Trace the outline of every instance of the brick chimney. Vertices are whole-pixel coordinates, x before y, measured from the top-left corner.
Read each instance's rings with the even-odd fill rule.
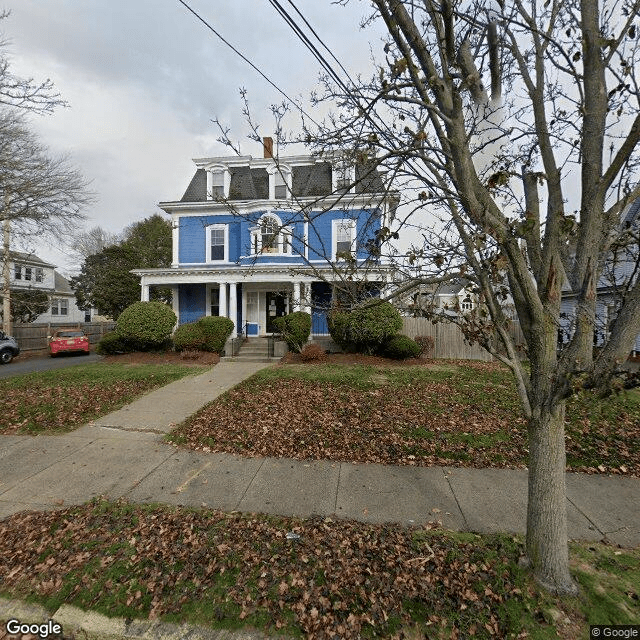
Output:
[[[273,158],[273,137],[263,137],[263,144],[264,158]]]

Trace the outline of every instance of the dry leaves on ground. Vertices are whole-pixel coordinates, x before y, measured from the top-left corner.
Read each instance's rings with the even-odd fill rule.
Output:
[[[98,500],[91,504],[48,513],[22,513],[0,522],[0,579],[6,588],[50,597],[64,589],[64,600],[89,608],[109,602],[115,615],[156,617],[165,614],[178,614],[188,602],[191,611],[200,602],[212,619],[248,619],[255,615],[277,630],[292,623],[313,638],[358,638],[364,629],[391,637],[393,629],[412,627],[412,614],[428,626],[445,629],[455,638],[460,630],[481,637],[506,637],[504,610],[527,597],[522,575],[515,579],[508,568],[514,566],[521,548],[509,538],[493,538],[487,554],[486,539],[476,536],[469,542],[431,532],[428,527],[406,528],[318,518],[303,520],[165,508],[151,509],[122,502],[108,503]],[[286,537],[290,531],[298,535],[296,539]]]

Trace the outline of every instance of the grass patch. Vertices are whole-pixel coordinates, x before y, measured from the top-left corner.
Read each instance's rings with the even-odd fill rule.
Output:
[[[167,439],[179,445],[198,449],[246,455],[412,465],[452,464],[481,467],[524,468],[529,460],[526,426],[512,374],[498,363],[455,361],[434,366],[314,365],[286,365],[265,369],[214,401],[170,434]],[[603,400],[585,393],[567,401],[567,457],[569,470],[640,475],[640,404],[637,393],[623,393]],[[243,418],[247,415],[253,416],[249,423]]]
[[[588,624],[637,624],[639,620],[640,550],[620,550],[598,544],[571,544],[571,565],[582,591],[577,598],[556,599],[540,591],[517,562],[523,550],[521,537],[447,532],[421,527],[406,527],[317,518],[302,519],[239,514],[153,505],[134,505],[97,499],[85,505],[47,513],[20,513],[0,522],[2,596],[26,598],[54,610],[64,602],[109,615],[206,625],[213,628],[236,629],[248,626],[299,637],[392,638],[403,632],[407,637],[541,638],[588,638]],[[295,541],[285,538],[290,530],[301,536]]]
[[[138,365],[132,366],[96,363],[71,367],[64,369],[16,376],[2,381],[2,396],[0,400],[0,434],[16,434],[60,433],[69,431],[107,413],[117,409],[149,391],[189,375],[201,372],[200,368],[177,365]]]

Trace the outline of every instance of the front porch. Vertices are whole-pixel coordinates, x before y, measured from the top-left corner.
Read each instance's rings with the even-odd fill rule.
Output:
[[[173,301],[173,308],[178,318],[179,324],[194,322],[203,316],[223,316],[231,319],[235,325],[231,338],[241,335],[249,337],[267,336],[277,332],[274,321],[278,318],[295,311],[303,311],[312,315],[312,335],[328,336],[326,314],[332,299],[332,286],[322,281],[303,280],[258,282],[254,280],[250,282],[185,282],[171,285]],[[142,300],[149,300],[149,286],[155,286],[151,283],[144,283],[142,289]]]

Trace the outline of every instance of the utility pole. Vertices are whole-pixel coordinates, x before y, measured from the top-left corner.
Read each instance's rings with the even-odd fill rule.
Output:
[[[11,325],[11,315],[10,272],[10,230],[9,207],[9,194],[5,188],[4,193],[3,222],[3,284],[2,288],[3,304],[3,330],[7,335],[11,335],[12,326]]]

